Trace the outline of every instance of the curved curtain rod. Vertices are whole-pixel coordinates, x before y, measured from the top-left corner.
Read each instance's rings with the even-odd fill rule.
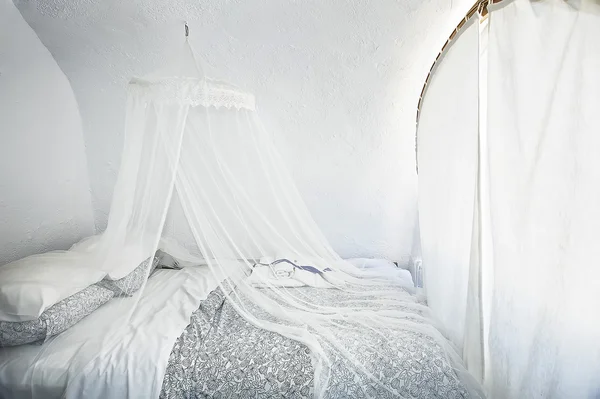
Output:
[[[489,5],[499,3],[504,0],[477,0],[450,35],[449,37],[436,57],[429,71],[425,81],[418,101],[416,119],[415,144],[415,154],[417,158],[416,163],[416,170],[418,175],[418,141],[417,143],[418,135],[418,127],[423,99],[424,99],[424,95],[434,70],[441,57],[449,47],[455,37],[459,34],[461,30],[471,18],[477,14],[481,15],[484,19],[487,18]]]
[[[504,0],[477,0],[475,4],[470,9],[451,34],[437,55],[435,60],[430,68],[429,72],[423,86],[419,99],[417,110],[416,122],[418,124],[422,103],[426,88],[428,85],[432,75],[432,73],[439,60],[454,39],[460,32],[460,31],[473,16],[478,12],[483,18],[487,17],[489,4],[495,4]]]

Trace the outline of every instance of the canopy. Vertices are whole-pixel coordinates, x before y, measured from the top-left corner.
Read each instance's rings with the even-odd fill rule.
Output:
[[[402,397],[398,387],[392,387],[372,365],[384,363],[393,369],[396,358],[389,345],[407,331],[423,334],[445,349],[449,362],[462,377],[474,398],[482,395],[479,386],[460,365],[460,359],[430,318],[427,307],[413,299],[410,313],[401,303],[412,296],[393,268],[364,270],[342,260],[331,247],[310,215],[256,113],[254,96],[226,83],[204,78],[187,40],[182,53],[172,65],[150,76],[133,79],[129,85],[124,150],[107,229],[99,239],[85,242],[74,248],[112,279],[120,279],[160,248],[174,255],[186,264],[205,264],[220,282],[220,288],[242,316],[255,325],[301,342],[311,350],[315,372],[314,391],[316,397],[328,397],[328,386],[335,373],[330,366],[335,358],[350,365],[353,375],[336,377],[352,379],[363,387],[363,397]],[[344,291],[344,302],[331,303],[325,294],[311,297],[282,285],[280,280],[291,276],[309,286]],[[253,272],[257,263],[271,267],[275,258],[291,265],[289,270],[279,270],[275,280]],[[111,334],[107,330],[104,345],[111,345]],[[422,315],[415,320],[414,308]],[[360,333],[361,340],[352,339]]]

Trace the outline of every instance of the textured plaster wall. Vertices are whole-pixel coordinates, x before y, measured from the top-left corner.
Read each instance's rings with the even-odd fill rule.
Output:
[[[11,0],[0,0],[0,242],[0,265],[28,255],[54,249],[65,249],[83,237],[93,234],[94,224],[81,124],[76,101],[67,79],[50,54],[21,16]]]
[[[414,149],[414,122],[417,100],[430,65],[449,34],[471,4],[464,0],[377,0],[278,1],[192,0],[15,0],[22,14],[42,39],[70,80],[79,103],[83,120],[96,224],[100,230],[105,226],[122,147],[125,92],[124,87],[131,76],[145,74],[160,66],[171,50],[183,42],[183,20],[188,21],[195,50],[204,57],[206,71],[213,77],[225,79],[256,94],[261,115],[284,156],[314,217],[334,246],[342,256],[381,256],[402,260],[411,250],[417,217],[417,184]]]

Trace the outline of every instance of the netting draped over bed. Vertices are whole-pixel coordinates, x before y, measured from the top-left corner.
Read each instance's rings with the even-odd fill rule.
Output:
[[[142,79],[133,79],[129,85],[124,150],[107,229],[93,251],[99,265],[114,279],[122,277],[129,271],[113,268],[125,257],[150,258],[159,246],[189,262],[206,264],[221,282],[221,288],[238,312],[254,325],[302,342],[311,350],[315,372],[314,391],[316,397],[328,397],[332,361],[348,363],[354,374],[348,377],[363,387],[362,397],[406,397],[401,386],[393,385],[372,364],[387,364],[392,371],[400,360],[391,345],[401,332],[411,331],[426,335],[447,350],[448,358],[466,382],[474,398],[480,395],[478,386],[459,365],[459,359],[440,332],[422,321],[429,319],[427,307],[412,299],[412,310],[419,309],[419,317],[398,304],[411,296],[390,270],[361,270],[340,259],[313,220],[286,170],[285,161],[276,152],[256,113],[254,96],[228,84],[205,78],[187,41],[181,59],[166,70]],[[278,283],[292,276],[308,285],[345,291],[345,302],[327,303]],[[247,278],[256,263],[268,264],[281,259],[289,259],[289,269],[278,269],[275,280],[256,274]]]

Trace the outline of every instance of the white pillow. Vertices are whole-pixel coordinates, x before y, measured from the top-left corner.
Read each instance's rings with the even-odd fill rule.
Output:
[[[71,246],[70,251],[83,252],[88,252],[96,248],[102,236],[101,233],[100,235],[96,235],[85,238],[76,243]]]
[[[110,237],[106,239],[105,240],[102,234],[86,238],[75,244],[70,249],[71,252],[83,254],[92,254],[98,256],[102,256],[104,250],[105,257],[95,258],[94,264],[96,268],[103,270],[108,280],[118,280],[127,276],[143,262],[153,255],[152,249],[153,241],[151,237],[147,235],[141,238],[129,237],[125,240]]]
[[[396,265],[392,262],[388,260],[384,259],[357,258],[351,258],[346,260],[348,262],[359,268],[364,269],[392,268],[396,268]]]
[[[38,319],[45,310],[53,305],[99,281],[104,277],[105,273],[87,265],[91,265],[90,254],[84,253],[61,251],[54,251],[43,254],[31,256],[5,265],[0,267],[0,321],[18,322]]]
[[[282,272],[279,276],[275,276],[269,266],[257,266],[253,268],[250,276],[248,277],[247,282],[256,287],[267,287],[271,286],[280,287],[298,287],[306,285],[302,282],[289,277],[289,275],[293,274],[293,266],[289,265],[277,265],[272,269]]]

